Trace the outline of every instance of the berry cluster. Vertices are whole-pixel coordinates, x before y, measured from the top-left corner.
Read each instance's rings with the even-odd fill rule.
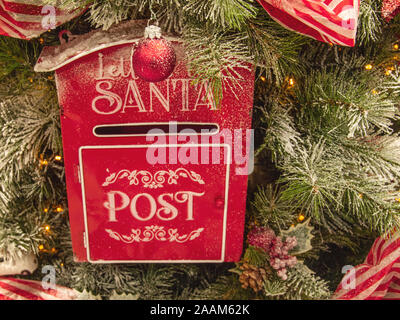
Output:
[[[277,271],[277,275],[283,280],[287,280],[287,267],[293,267],[297,262],[297,258],[288,254],[289,251],[297,245],[297,241],[295,237],[287,237],[283,243],[282,239],[280,237],[276,237],[272,242],[272,245],[269,252],[270,259],[270,263],[271,267]]]
[[[256,227],[248,234],[248,241],[250,245],[263,249],[270,257],[270,264],[273,269],[277,271],[277,274],[281,279],[286,280],[287,278],[287,268],[293,267],[297,262],[297,257],[289,255],[289,251],[297,245],[297,241],[296,237],[287,237],[284,242],[281,237],[275,235],[274,231],[266,227]]]
[[[270,248],[271,248],[272,242],[276,237],[275,233],[273,230],[266,227],[254,227],[249,233],[247,238],[250,245],[263,249],[265,252],[269,252]]]

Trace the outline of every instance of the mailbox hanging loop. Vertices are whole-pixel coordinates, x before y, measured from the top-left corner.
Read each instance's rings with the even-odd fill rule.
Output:
[[[158,22],[157,16],[154,10],[153,9],[153,0],[151,0],[149,5],[149,9],[151,14],[150,18],[147,22],[147,27],[150,27],[151,25],[152,24],[158,27],[159,23]]]
[[[149,8],[151,15],[147,22],[147,26],[145,29],[144,34],[144,38],[156,39],[160,39],[162,37],[161,33],[161,29],[159,25],[156,13],[153,9],[153,1],[155,0],[151,0],[149,6]]]
[[[59,37],[60,44],[66,44],[66,43],[71,41],[78,37],[76,36],[78,35],[74,35],[68,30],[61,30],[58,34],[58,39]],[[67,37],[67,39],[63,36],[66,35]]]

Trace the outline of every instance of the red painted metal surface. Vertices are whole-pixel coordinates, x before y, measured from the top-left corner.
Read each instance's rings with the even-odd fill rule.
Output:
[[[127,42],[88,52],[57,67],[56,78],[60,106],[69,211],[73,249],[76,261],[89,261],[95,263],[144,262],[218,262],[239,260],[242,252],[247,186],[247,175],[236,174],[238,167],[247,169],[245,164],[235,162],[234,149],[246,147],[245,130],[251,127],[254,74],[252,68],[236,70],[242,75],[241,88],[235,86],[234,93],[228,86],[224,92],[220,106],[216,107],[212,93],[204,82],[193,85],[185,63],[183,49],[180,41],[172,41],[177,54],[177,65],[173,73],[168,79],[158,83],[148,83],[134,76],[131,65],[132,43]],[[173,134],[175,129],[179,131],[183,128],[193,128],[192,134],[186,136]],[[166,134],[155,133],[146,135],[150,128],[161,128]],[[213,134],[198,134],[201,128],[214,128]],[[238,142],[238,135],[243,139]]]

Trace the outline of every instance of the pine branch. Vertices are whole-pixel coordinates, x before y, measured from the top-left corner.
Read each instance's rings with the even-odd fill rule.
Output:
[[[215,282],[211,283],[206,283],[205,288],[197,288],[190,297],[191,300],[237,300],[248,299],[254,296],[250,290],[245,290],[241,287],[236,275],[232,275],[230,276],[222,276],[218,278]]]
[[[302,263],[297,263],[293,268],[289,269],[288,274],[288,278],[286,281],[287,291],[283,298],[291,300],[317,300],[328,299],[331,295],[327,282],[315,275],[313,271],[312,271]]]
[[[0,147],[0,171],[4,174],[6,170],[8,176],[12,177],[18,175],[18,171],[22,169],[29,164],[39,164],[39,155],[48,152],[62,154],[62,148],[59,119],[59,114],[58,106],[54,92],[36,92],[36,93],[13,97],[8,100],[2,102],[2,107],[0,111],[0,122],[2,125],[0,136],[2,143]]]
[[[40,245],[46,245],[50,250],[54,245],[54,240],[57,236],[60,225],[63,221],[62,216],[47,214],[37,208],[33,202],[26,201],[20,191],[20,193],[11,198],[10,195],[7,195],[8,200],[6,205],[6,209],[0,212],[0,252],[8,256],[13,256],[25,254],[31,252],[38,254]],[[43,228],[47,225],[50,226],[49,232]]]
[[[301,74],[303,71],[298,59],[300,49],[310,40],[305,37],[290,31],[282,27],[270,18],[268,14],[261,8],[257,17],[249,21],[247,25],[248,43],[249,50],[254,56],[255,64],[260,67],[267,80],[272,83],[277,84],[283,83],[287,76]]]
[[[90,7],[90,13],[89,20],[96,29],[100,27],[105,30],[109,29],[112,25],[116,24],[126,19],[135,15],[134,12],[144,9],[144,5],[149,1],[118,0],[117,0],[94,0]]]
[[[282,192],[282,199],[289,202],[294,208],[313,217],[315,221],[334,231],[338,228],[351,233],[349,226],[353,223],[359,223],[372,230],[376,230],[380,232],[388,232],[394,227],[398,227],[400,222],[397,212],[398,206],[391,195],[386,192],[393,191],[393,186],[387,188],[385,193],[385,181],[381,181],[379,177],[369,176],[361,171],[357,174],[357,166],[347,167],[346,159],[343,159],[343,154],[332,154],[322,141],[314,145],[300,150],[296,157],[282,166],[283,173],[281,181],[285,186]]]
[[[30,42],[23,40],[2,36],[0,36],[0,96],[4,98],[15,95],[21,94],[26,90],[32,87],[32,83],[35,79],[41,77],[34,73],[33,66],[39,53],[39,47],[38,43],[34,41]]]
[[[295,149],[300,141],[300,133],[296,130],[294,120],[290,113],[290,110],[286,104],[286,108],[282,105],[282,101],[278,101],[281,97],[273,97],[269,96],[264,98],[266,101],[263,106],[259,108],[261,115],[261,122],[263,130],[264,140],[255,153],[256,156],[266,149],[270,150],[272,154],[271,157],[274,162],[280,162],[288,156],[295,156]]]
[[[308,122],[302,125],[310,127],[320,128],[326,132],[330,132],[334,130],[345,133],[349,137],[370,135],[371,130],[384,133],[392,133],[391,127],[392,121],[398,118],[398,111],[391,96],[389,96],[375,88],[376,84],[371,82],[371,78],[376,81],[372,74],[364,73],[349,74],[345,71],[337,69],[332,72],[325,71],[312,73],[305,78],[297,88],[296,96],[303,107],[302,112],[303,119]],[[328,126],[321,126],[322,122]]]
[[[217,106],[223,90],[230,88],[235,92],[234,88],[241,85],[240,82],[244,80],[240,73],[241,69],[249,70],[250,66],[251,56],[246,45],[246,41],[247,37],[245,33],[236,33],[234,34],[222,33],[215,29],[213,25],[186,25],[183,31],[183,36],[186,48],[187,56],[190,57],[189,64],[189,68],[196,77],[196,81],[207,81],[213,90],[217,102]]]
[[[294,212],[292,211],[292,207],[283,201],[282,202],[281,194],[279,188],[271,185],[267,185],[266,187],[259,187],[257,192],[255,193],[254,198],[252,205],[255,215],[262,225],[265,225],[276,230],[280,230],[286,228],[287,225],[290,224],[293,219]]]
[[[249,19],[254,18],[257,11],[255,7],[251,5],[254,1],[250,0],[189,0],[184,7],[184,11],[187,15],[194,16],[200,21],[206,22],[210,22],[218,28],[242,30],[244,29]]]
[[[360,2],[358,21],[357,36],[357,43],[362,45],[367,44],[371,42],[376,42],[382,36],[383,22],[381,17],[380,10],[381,5],[380,1],[372,0],[364,0]]]

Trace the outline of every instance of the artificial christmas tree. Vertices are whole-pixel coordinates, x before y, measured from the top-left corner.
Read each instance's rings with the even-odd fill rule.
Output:
[[[54,267],[58,284],[83,293],[87,298],[180,299],[331,299],[336,288],[341,288],[344,266],[361,264],[376,239],[392,233],[399,229],[400,138],[398,132],[400,86],[398,33],[400,20],[395,16],[388,22],[382,18],[382,2],[373,0],[351,1],[352,15],[340,14],[347,1],[335,1],[335,18],[323,16],[328,2],[315,6],[305,0],[301,2],[318,13],[311,24],[326,32],[325,19],[335,24],[343,22],[328,40],[322,31],[314,36],[321,42],[287,29],[298,22],[293,15],[281,24],[275,22],[281,9],[268,13],[262,5],[267,1],[239,0],[93,0],[89,1],[73,0],[58,1],[46,0],[46,4],[65,10],[87,10],[83,15],[31,41],[0,37],[0,175],[3,182],[0,189],[0,255],[14,256],[35,253],[40,267],[28,278],[41,280],[40,266],[49,265]],[[63,90],[77,101],[85,101],[85,78],[80,60],[93,46],[88,42],[77,51],[69,51],[76,39],[62,40],[60,51],[58,34],[63,28],[63,36],[96,34],[99,46],[119,39],[109,37],[109,30],[139,19],[157,20],[164,34],[170,34],[181,39],[186,55],[187,72],[195,79],[193,85],[207,83],[207,94],[215,98],[210,108],[223,113],[224,91],[241,92],[244,74],[254,64],[254,103],[232,102],[222,120],[233,119],[242,112],[253,110],[255,160],[247,191],[241,191],[241,197],[246,197],[247,208],[231,205],[226,212],[246,215],[245,228],[229,233],[229,237],[246,239],[237,263],[112,264],[76,262],[72,251],[69,218],[74,217],[76,206],[67,197],[67,192],[74,192],[65,181],[65,173],[78,186],[81,176],[71,174],[81,169],[73,167],[68,149],[72,145],[81,145],[80,135],[95,120],[84,116],[85,103],[75,111],[70,123],[79,123],[71,133],[70,143],[62,147],[60,120],[71,115],[63,100],[58,106],[57,90]],[[44,46],[54,48],[54,54],[37,62],[43,66],[57,64],[51,57],[76,57],[74,67],[58,65],[77,72],[61,87],[49,67],[38,74],[33,68]],[[117,242],[149,239],[159,231],[158,239],[167,239],[168,228],[153,224],[146,236],[136,228],[131,235],[109,232],[109,239]],[[119,99],[107,84],[98,87],[105,97],[97,107],[103,108]],[[110,77],[131,71],[121,66],[117,58],[101,76]],[[90,192],[96,198],[105,182],[111,188],[116,171],[111,170]],[[149,212],[157,212],[158,199],[145,196],[128,204],[130,210],[140,200],[147,200]],[[91,168],[102,168],[111,157],[99,154],[99,161],[93,158]],[[217,173],[212,178],[215,193],[224,189]],[[387,278],[388,289],[397,287],[397,278]],[[168,79],[158,82],[146,82],[158,94],[154,86],[163,86]],[[124,184],[135,179],[128,174],[117,181]],[[224,200],[214,198],[213,206],[223,206]],[[119,120],[130,116],[126,113],[119,113]],[[70,90],[64,89],[78,83],[83,84]],[[144,38],[142,29],[134,38]],[[177,63],[172,74],[181,72]],[[150,181],[140,179],[142,188]],[[78,232],[73,237],[83,239],[83,234]],[[189,177],[178,176],[177,183]],[[145,113],[136,112],[139,120]],[[113,156],[128,156],[114,152]],[[131,154],[133,160],[140,154]]]

